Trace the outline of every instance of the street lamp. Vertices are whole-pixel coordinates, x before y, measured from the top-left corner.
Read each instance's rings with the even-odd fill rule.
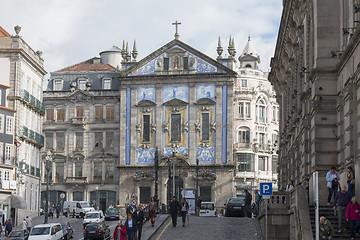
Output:
[[[200,159],[196,158],[196,185],[195,200],[195,205],[197,204],[198,198],[198,184],[199,178],[198,180],[199,165],[199,160]]]
[[[46,189],[46,195],[45,212],[45,217],[44,224],[47,224],[48,222],[48,212],[49,205],[48,207],[49,199],[49,175],[51,168],[52,158],[52,154],[49,149],[49,151],[47,153],[45,165],[46,173],[47,182]]]
[[[155,153],[154,159],[155,171],[155,198],[158,199],[158,179],[159,163],[158,152],[158,148],[156,148]]]

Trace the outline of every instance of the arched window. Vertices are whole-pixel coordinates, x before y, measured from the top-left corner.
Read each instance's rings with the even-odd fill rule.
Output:
[[[252,68],[251,64],[248,64],[244,67],[248,68]]]
[[[262,97],[259,97],[256,104],[257,112],[256,110],[257,116],[257,121],[260,123],[266,123],[267,121],[267,104],[266,100]]]

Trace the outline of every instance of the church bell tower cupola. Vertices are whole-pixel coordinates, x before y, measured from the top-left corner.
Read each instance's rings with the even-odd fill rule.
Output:
[[[251,41],[250,35],[248,38],[248,41],[241,55],[239,56],[240,68],[249,68],[258,69],[260,61],[260,56],[257,54],[255,49]]]

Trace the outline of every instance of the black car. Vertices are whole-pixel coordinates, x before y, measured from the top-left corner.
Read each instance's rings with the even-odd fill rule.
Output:
[[[13,240],[27,240],[29,236],[29,234],[27,230],[15,230],[11,232],[10,233],[6,239]]]
[[[68,240],[73,237],[73,229],[71,225],[69,224],[71,223],[61,223],[63,234],[64,235],[63,239]]]
[[[85,226],[83,237],[84,235],[84,240],[101,239],[110,239],[110,230],[108,226],[104,223],[91,223]]]
[[[119,211],[115,208],[108,208],[105,213],[105,220],[119,220]]]
[[[233,216],[237,216],[244,217],[245,199],[246,198],[230,198],[227,201],[226,205],[225,203],[225,217]]]

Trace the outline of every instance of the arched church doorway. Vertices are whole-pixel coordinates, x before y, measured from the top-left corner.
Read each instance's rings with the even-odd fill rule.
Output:
[[[175,176],[175,187],[174,189],[173,178],[170,178],[168,181],[167,187],[168,199],[168,204],[170,204],[170,202],[173,196],[176,196],[178,200],[181,200],[181,191],[183,188],[183,181],[181,177],[177,176]]]

